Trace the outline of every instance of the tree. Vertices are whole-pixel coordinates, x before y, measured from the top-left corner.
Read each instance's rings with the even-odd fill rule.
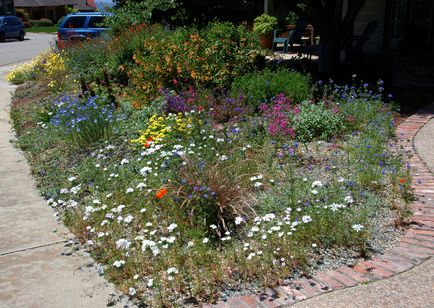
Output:
[[[335,70],[339,64],[340,50],[346,42],[350,39],[352,34],[354,21],[358,14],[365,4],[366,0],[347,0],[347,9],[344,15],[343,11],[344,7],[344,0],[292,0],[291,9],[301,17],[306,19],[310,23],[318,30],[321,37],[320,44],[320,53],[319,72],[324,73]]]

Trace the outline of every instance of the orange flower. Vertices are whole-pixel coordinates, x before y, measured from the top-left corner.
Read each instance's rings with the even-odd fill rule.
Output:
[[[402,184],[406,182],[406,179],[402,178],[401,179],[400,177],[399,182]]]
[[[148,148],[151,144],[152,140],[153,141],[152,137],[149,137],[144,145],[145,148]]]
[[[159,199],[163,198],[167,193],[167,188],[163,187],[157,191],[155,195],[156,198]]]

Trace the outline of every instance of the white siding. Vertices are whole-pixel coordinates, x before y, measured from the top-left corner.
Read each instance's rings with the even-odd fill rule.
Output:
[[[366,42],[364,47],[364,51],[372,53],[381,53],[383,46],[384,29],[385,7],[385,0],[367,0],[364,6],[356,18],[354,25],[354,35],[360,35],[363,31],[365,27],[370,21],[375,20],[378,22],[378,27],[367,42]]]

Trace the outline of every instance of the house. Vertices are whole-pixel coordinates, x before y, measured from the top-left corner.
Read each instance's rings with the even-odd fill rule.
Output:
[[[63,16],[67,13],[66,7],[74,8],[81,11],[94,11],[96,7],[88,6],[86,0],[14,0],[15,4],[15,8],[25,9],[24,10],[29,13],[31,19],[38,20],[43,18],[47,18],[55,22],[56,22]]]
[[[376,53],[388,50],[394,50],[411,47],[421,49],[434,49],[434,0],[367,0],[364,6],[358,15],[354,23],[354,33],[357,34],[361,32],[366,24],[371,20],[376,20],[380,23],[377,30],[366,44],[365,51]]]
[[[13,15],[15,14],[14,9],[14,5],[13,0],[2,0],[0,3],[0,16],[3,15]]]
[[[409,47],[418,48],[434,49],[434,0],[367,0],[358,14],[353,25],[353,35],[356,36],[361,34],[369,22],[376,20],[378,25],[374,32],[364,46],[364,52],[379,54],[381,53],[397,51],[400,49]],[[289,1],[269,0],[264,0],[264,12],[280,17],[285,16],[290,11]],[[343,13],[345,15],[347,4],[352,0],[343,0]],[[321,28],[316,30],[320,32]]]

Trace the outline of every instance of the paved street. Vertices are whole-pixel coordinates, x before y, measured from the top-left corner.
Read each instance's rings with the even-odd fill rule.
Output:
[[[0,44],[0,66],[11,64],[24,61],[29,60],[41,52],[49,49],[52,44],[53,46],[56,35],[54,34],[27,33],[24,41],[11,40],[7,40]]]

